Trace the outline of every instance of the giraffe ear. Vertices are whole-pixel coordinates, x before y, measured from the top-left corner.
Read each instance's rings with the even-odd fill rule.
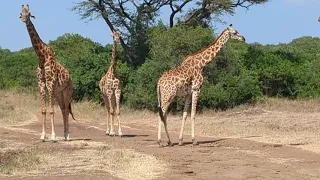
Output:
[[[36,17],[34,15],[30,15],[30,17],[35,19]]]

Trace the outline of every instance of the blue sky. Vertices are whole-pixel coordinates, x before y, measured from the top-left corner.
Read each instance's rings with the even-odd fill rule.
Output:
[[[79,18],[77,14],[70,10],[73,6],[75,1],[66,0],[62,1],[26,0],[16,0],[12,1],[3,1],[0,7],[0,16],[2,21],[0,31],[0,46],[4,49],[9,49],[13,51],[32,46],[24,23],[20,21],[19,16],[22,4],[30,4],[30,11],[37,17],[33,21],[40,36],[45,43],[50,40],[54,40],[59,36],[65,33],[78,33],[93,40],[103,45],[111,43],[110,31],[103,19],[91,21],[87,23]],[[241,8],[237,9],[235,16],[224,16],[223,19],[228,24],[216,24],[218,34],[231,22],[237,30],[246,37],[247,43],[257,42],[263,44],[272,44],[285,43],[289,42],[293,39],[303,36],[320,36],[320,23],[316,20],[320,14],[319,8],[320,6],[320,0],[271,0],[271,2],[261,5],[252,7],[249,11]]]

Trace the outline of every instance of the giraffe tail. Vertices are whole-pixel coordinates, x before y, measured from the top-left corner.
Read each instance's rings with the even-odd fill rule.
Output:
[[[71,115],[73,119],[74,120],[78,122],[78,119],[75,118],[73,113],[72,110],[71,106],[71,102],[70,101],[69,105],[68,109],[69,107],[69,112]]]
[[[159,85],[158,88],[158,110],[160,118],[163,123],[167,123],[165,121],[164,114],[162,109],[161,98],[161,90]]]

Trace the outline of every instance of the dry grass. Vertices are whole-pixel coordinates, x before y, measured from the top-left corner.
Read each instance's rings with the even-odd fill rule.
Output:
[[[27,171],[37,167],[40,163],[39,151],[36,149],[20,149],[18,150],[9,150],[5,152],[0,152],[0,173],[3,174],[15,174],[18,170],[19,172],[23,171]]]
[[[11,90],[13,91],[0,91],[0,124],[5,125],[21,125],[32,122],[37,120],[36,114],[31,113],[36,111],[37,103],[38,105],[37,97],[29,94],[19,92],[15,90]]]
[[[225,111],[206,111],[196,116],[196,135],[201,136],[209,136],[219,138],[246,138],[265,143],[270,143],[295,146],[315,152],[320,152],[320,141],[317,140],[320,138],[320,101],[316,99],[312,100],[292,100],[267,98],[262,100],[254,106],[250,105],[243,105],[236,108]],[[151,127],[151,129],[157,130],[158,114],[147,111],[135,111],[122,108],[121,118],[124,125],[138,127],[142,125]],[[97,123],[105,124],[106,114],[105,110],[99,105],[88,102],[76,103],[76,108],[77,113],[85,114],[88,122],[93,121]],[[174,132],[178,134],[180,130],[181,120],[181,115],[173,115],[169,114],[168,123],[169,131]],[[190,136],[190,120],[189,115],[185,129],[185,134]],[[173,136],[174,140],[178,138]]]
[[[114,176],[125,179],[154,179],[165,171],[166,167],[164,163],[158,160],[152,156],[139,153],[133,150],[127,149],[113,149],[109,146],[100,146],[96,148],[90,148],[90,144],[82,147],[83,149],[67,153],[63,152],[55,154],[45,155],[47,156],[42,157],[45,161],[50,162],[44,166],[46,170],[42,172],[56,172],[61,175],[61,174],[65,174],[81,172],[103,171],[111,173]]]
[[[140,153],[130,149],[113,149],[113,147],[101,142],[96,142],[74,141],[65,144],[54,150],[49,150],[47,145],[38,146],[38,149],[30,149],[10,150],[0,154],[0,173],[6,176],[9,174],[19,176],[64,175],[87,172],[85,173],[96,173],[107,172],[114,176],[125,179],[142,180],[154,179],[156,178],[166,171],[167,167],[165,163],[157,159],[153,156]]]

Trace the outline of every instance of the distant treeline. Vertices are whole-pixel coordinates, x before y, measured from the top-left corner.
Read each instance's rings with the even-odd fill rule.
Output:
[[[301,98],[317,98],[320,94],[320,39],[316,37],[301,37],[287,44],[269,45],[262,45],[257,43],[249,44],[230,40],[220,54],[204,69],[205,81],[200,93],[199,109],[223,109],[230,108],[243,103],[253,103],[263,96],[272,97]],[[130,108],[155,110],[157,105],[156,88],[156,82],[162,73],[178,65],[182,61],[183,57],[207,46],[214,38],[211,28],[193,27],[180,27],[166,28],[163,24],[151,29],[147,35],[149,52],[137,67],[130,67],[126,62],[120,45],[117,70],[124,84],[122,103]],[[78,34],[65,34],[48,43],[54,48],[58,61],[67,67],[73,79],[74,94],[73,99],[77,101],[85,99],[96,101],[101,100],[98,84],[101,78],[106,72],[110,62],[112,45],[104,46]],[[32,47],[15,52],[0,48],[0,89],[16,88],[36,88],[37,84],[36,73],[35,74],[38,59]],[[182,108],[180,99],[171,104],[174,111]]]

